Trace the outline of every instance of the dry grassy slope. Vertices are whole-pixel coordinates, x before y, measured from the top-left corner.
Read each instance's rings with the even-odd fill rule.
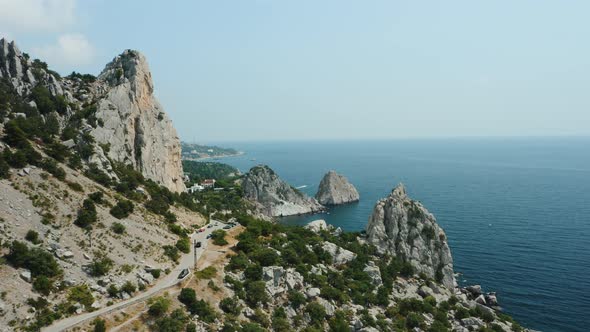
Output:
[[[245,229],[241,226],[238,226],[228,231],[226,238],[228,244],[224,246],[215,246],[210,239],[206,251],[201,257],[198,262],[199,270],[211,266],[215,266],[217,270],[216,276],[211,279],[220,289],[216,291],[207,286],[210,280],[200,280],[193,276],[186,283],[180,284],[184,287],[195,289],[199,298],[205,300],[216,310],[221,314],[223,314],[219,308],[219,303],[223,298],[233,296],[233,290],[226,288],[223,281],[225,275],[224,266],[228,263],[230,258],[235,253],[231,249],[238,241],[236,237]],[[154,321],[147,313],[149,306],[149,301],[145,301],[119,311],[100,317],[106,321],[108,329],[119,332],[148,331],[149,325]],[[170,312],[177,308],[186,308],[183,304],[178,301],[178,295],[182,287],[178,286],[160,295],[169,298],[171,302]],[[91,330],[93,325],[91,321],[79,326],[83,330]]]
[[[98,279],[90,277],[83,271],[82,266],[91,262],[92,258],[105,253],[116,264],[109,274],[117,281],[137,280],[136,273],[142,271],[145,264],[164,269],[172,265],[169,259],[163,255],[162,245],[176,243],[177,236],[168,232],[166,225],[162,218],[148,211],[139,204],[135,204],[135,212],[127,218],[119,220],[110,215],[109,206],[97,205],[98,221],[89,236],[85,231],[73,224],[82,201],[91,193],[102,190],[109,205],[115,204],[117,194],[87,178],[79,172],[62,165],[67,172],[67,181],[79,183],[83,188],[82,193],[72,189],[65,183],[55,178],[39,168],[32,168],[29,175],[19,177],[14,170],[10,180],[0,180],[0,240],[4,243],[14,240],[23,241],[28,230],[34,230],[38,232],[42,241],[41,246],[47,249],[53,243],[57,243],[60,248],[71,251],[74,256],[69,259],[58,260],[64,272],[64,280],[69,280],[79,283],[95,284]],[[7,265],[0,265],[0,293],[6,310],[0,314],[0,327],[5,326],[14,318],[22,319],[32,316],[25,302],[27,298],[39,296],[31,291],[31,285],[17,276],[19,272]],[[173,212],[178,215],[179,223],[187,227],[204,224],[205,220],[201,215],[184,209],[173,208]],[[120,222],[126,226],[126,232],[120,236],[109,229],[114,222]],[[41,222],[43,214],[48,212],[55,217],[52,222],[46,225]],[[66,295],[62,294],[52,294],[47,298],[53,302],[58,302]],[[126,273],[120,268],[125,265],[133,266],[133,271]],[[95,292],[95,296],[104,305],[108,300]],[[85,253],[90,259],[84,258]]]

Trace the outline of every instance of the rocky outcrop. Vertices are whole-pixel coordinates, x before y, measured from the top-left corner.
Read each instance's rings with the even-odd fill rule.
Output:
[[[453,273],[453,262],[445,233],[437,223],[433,215],[418,202],[408,198],[404,185],[399,184],[388,197],[377,202],[367,226],[367,241],[375,246],[380,253],[388,253],[411,263],[418,273],[422,273],[440,282],[449,289],[453,289],[456,285]]]
[[[19,95],[24,97],[28,95],[36,84],[42,82],[53,96],[65,94],[59,81],[52,72],[47,71],[40,62],[34,62],[24,53],[19,50],[14,41],[10,42],[3,38],[0,41],[0,78],[6,79],[11,83],[15,90]]]
[[[321,219],[310,222],[303,227],[315,233],[319,233],[323,230],[329,230],[329,228],[325,220]]]
[[[73,120],[81,121],[75,125],[81,130],[80,136],[90,133],[97,142],[93,143],[79,137],[66,143],[71,148],[93,145],[89,150],[95,152],[84,161],[88,164],[93,164],[113,178],[117,177],[112,170],[111,160],[131,165],[146,177],[165,186],[176,193],[184,190],[180,142],[171,121],[153,94],[154,88],[149,68],[145,57],[137,51],[128,50],[113,59],[96,79],[82,79],[83,75],[63,77],[48,69],[48,65],[39,60],[32,61],[27,54],[20,51],[15,44],[4,39],[0,39],[0,78],[10,83],[14,89],[28,104],[41,110],[41,105],[36,104],[35,95],[44,97],[42,90],[35,90],[38,86],[45,88],[54,102],[60,106],[57,110],[47,111],[47,105],[42,113],[43,117],[54,116],[62,130]],[[77,109],[83,115],[74,117]]]
[[[182,179],[183,175],[181,157],[180,141],[171,121],[153,94],[154,89],[150,71],[145,57],[137,51],[127,50],[108,64],[98,78],[108,84],[109,89],[105,96],[98,101],[96,117],[104,124],[93,129],[91,133],[99,143],[109,145],[108,157],[113,160],[132,165],[146,177],[162,184],[174,192],[179,192],[185,189]]]
[[[284,293],[289,290],[297,290],[303,288],[304,280],[300,273],[293,268],[288,268],[286,269],[280,266],[270,266],[266,267],[263,267],[262,278],[266,285],[266,291],[271,296]]]
[[[334,171],[329,171],[323,178],[320,183],[317,194],[315,196],[319,203],[325,205],[339,205],[358,201],[360,197],[358,192],[354,186],[348,181],[348,179]]]
[[[324,242],[322,245],[322,249],[331,255],[333,265],[340,265],[348,263],[356,258],[356,254],[346,249],[340,247],[333,243],[329,242]]]
[[[317,200],[308,196],[294,188],[284,181],[269,167],[265,165],[260,165],[252,168],[245,176],[242,183],[245,197],[256,204],[263,214],[271,217],[297,215],[318,212],[324,210],[323,206],[317,202]]]

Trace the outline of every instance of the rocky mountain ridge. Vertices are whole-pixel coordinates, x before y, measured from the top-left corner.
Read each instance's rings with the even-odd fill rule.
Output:
[[[319,185],[318,190],[315,196],[319,203],[326,206],[346,204],[347,203],[357,202],[360,198],[358,191],[348,180],[348,179],[332,170],[323,177]]]
[[[72,119],[82,118],[80,124],[80,136],[66,140],[62,143],[70,148],[78,148],[90,151],[83,160],[89,165],[93,164],[100,169],[115,178],[111,161],[121,162],[132,166],[148,178],[165,186],[173,192],[182,192],[185,188],[181,160],[180,141],[170,120],[153,94],[154,87],[148,65],[144,56],[137,51],[127,50],[110,62],[96,79],[91,75],[72,74],[66,77],[61,77],[40,60],[31,60],[28,54],[21,52],[14,42],[0,39],[0,79],[6,79],[20,96],[33,107],[38,109],[44,119],[51,117],[58,119],[60,130],[67,129],[71,124]],[[90,136],[83,137],[87,132]]]

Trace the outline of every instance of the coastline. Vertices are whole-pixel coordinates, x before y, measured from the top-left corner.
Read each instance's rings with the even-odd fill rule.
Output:
[[[212,156],[203,157],[195,158],[181,158],[181,160],[196,161],[202,161],[220,158],[224,158],[231,157],[240,156],[245,154],[245,152],[241,151],[237,152],[239,153],[231,154],[227,154]]]

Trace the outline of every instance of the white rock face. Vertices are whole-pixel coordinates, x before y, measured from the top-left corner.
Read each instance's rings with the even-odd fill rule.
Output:
[[[334,171],[329,171],[323,178],[320,183],[317,193],[315,197],[321,205],[339,205],[358,201],[360,197],[357,190],[348,180],[348,179]]]
[[[320,219],[311,222],[304,226],[304,228],[308,229],[316,233],[318,233],[322,230],[329,230],[328,226],[325,220]]]
[[[372,283],[377,287],[381,286],[382,284],[382,280],[380,270],[378,266],[372,261],[371,261],[365,266],[366,267],[362,270],[367,273],[371,279]]]
[[[25,281],[30,283],[31,281],[32,283],[32,279],[31,272],[28,270],[24,270],[20,272],[20,277]]]
[[[153,94],[154,88],[148,65],[144,56],[137,51],[127,50],[108,64],[98,78],[109,85],[108,91],[104,97],[98,101],[98,108],[96,116],[105,124],[92,129],[91,133],[100,144],[110,144],[108,158],[131,165],[145,176],[165,186],[173,192],[180,192],[185,190],[181,160],[180,141],[170,119]]]
[[[444,231],[438,225],[433,215],[418,202],[410,199],[407,195],[404,186],[400,184],[392,192],[389,197],[381,200],[376,204],[367,226],[367,241],[376,246],[379,252],[392,254],[411,263],[418,273],[423,271],[427,276],[437,280],[450,289],[455,288],[455,281],[453,273],[453,263],[451,254]]]
[[[246,198],[251,201],[257,203],[263,214],[271,217],[295,215],[318,212],[324,210],[324,207],[318,203],[316,199],[309,197],[294,188],[279,178],[277,174],[267,166],[263,165],[259,165],[252,168],[246,175],[242,183],[242,187]]]
[[[0,38],[0,77],[8,80],[19,94],[33,107],[37,107],[31,96],[32,89],[38,85],[45,88],[53,96],[62,98],[74,107],[68,105],[61,113],[53,112],[51,116],[56,116],[59,127],[63,129],[76,111],[89,105],[96,106],[96,123],[90,124],[86,118],[81,125],[82,131],[90,133],[98,143],[93,146],[94,153],[86,162],[95,164],[110,176],[115,177],[109,159],[131,165],[146,177],[165,186],[173,192],[185,191],[181,161],[180,141],[171,121],[153,94],[154,88],[150,71],[145,57],[136,51],[128,50],[113,59],[105,68],[95,82],[84,83],[78,78],[67,77],[57,78],[52,71],[44,69],[42,65],[34,63],[17,48],[15,43]],[[67,146],[73,149],[78,141],[67,141]],[[109,151],[106,155],[100,145],[109,145]]]
[[[271,296],[284,293],[289,290],[302,288],[304,283],[303,276],[293,268],[288,268],[286,269],[280,266],[269,266],[267,267],[263,267],[263,279],[266,283],[266,291]]]
[[[356,254],[350,251],[340,247],[333,243],[329,242],[324,242],[321,247],[332,256],[332,263],[336,265],[340,265],[345,264],[351,261],[356,258]]]

